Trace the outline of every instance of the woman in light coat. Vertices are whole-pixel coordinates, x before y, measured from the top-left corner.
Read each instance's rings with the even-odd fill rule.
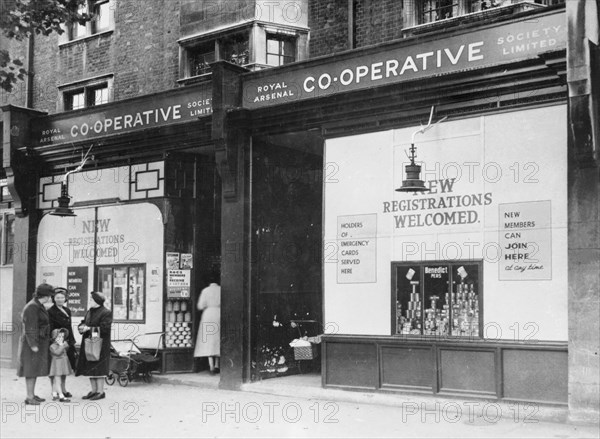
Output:
[[[220,350],[220,318],[221,314],[220,310],[221,288],[214,278],[215,282],[210,283],[210,285],[202,290],[198,301],[197,308],[202,314],[195,347],[194,357],[208,357],[210,373],[214,374],[219,372]]]

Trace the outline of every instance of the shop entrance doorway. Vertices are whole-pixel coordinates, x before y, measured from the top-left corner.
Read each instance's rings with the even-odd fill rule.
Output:
[[[322,203],[323,139],[306,132],[252,138],[252,199],[251,312],[251,381],[302,373],[320,373],[319,336],[323,332],[321,263],[322,257]],[[311,345],[294,347],[289,343],[306,337]]]

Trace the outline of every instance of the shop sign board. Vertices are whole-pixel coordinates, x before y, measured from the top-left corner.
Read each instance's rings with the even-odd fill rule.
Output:
[[[539,201],[499,204],[499,242],[502,253],[499,262],[499,280],[552,280],[552,242],[551,201],[546,201]]]
[[[374,87],[393,84],[467,70],[485,68],[510,62],[538,57],[542,53],[566,49],[567,25],[564,11],[559,11],[552,14],[535,16],[535,20],[527,19],[428,41],[416,39],[410,44],[403,43],[346,57],[330,63],[314,63],[294,65],[249,76],[243,87],[244,96],[243,107],[252,109]]]
[[[88,285],[88,267],[67,267],[67,280],[68,302],[68,306],[72,313],[72,317],[83,317],[85,314],[88,307],[88,293],[87,289]]]
[[[360,215],[338,216],[337,249],[338,249],[337,260],[337,283],[372,283],[377,281],[377,266],[376,262],[377,256],[376,246],[377,226],[377,214],[366,214]]]
[[[146,96],[100,107],[94,111],[87,109],[75,114],[70,112],[56,116],[40,117],[32,126],[31,138],[34,146],[43,146],[82,141],[118,134],[124,134],[142,130],[197,120],[199,117],[210,116],[212,112],[212,85],[208,83],[197,87],[186,87],[182,89],[163,94]]]
[[[167,272],[167,294],[168,298],[190,298],[191,278],[191,270],[180,270],[168,269]]]

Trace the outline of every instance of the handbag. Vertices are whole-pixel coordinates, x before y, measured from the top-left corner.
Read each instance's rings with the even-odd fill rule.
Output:
[[[85,353],[87,361],[99,361],[101,355],[102,343],[102,339],[100,336],[100,331],[98,327],[91,328],[91,334],[90,338],[86,339],[85,344]]]

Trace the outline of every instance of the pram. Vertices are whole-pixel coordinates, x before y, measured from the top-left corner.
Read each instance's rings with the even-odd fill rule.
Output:
[[[143,352],[132,339],[111,340],[111,356],[109,362],[109,372],[104,381],[109,385],[113,385],[117,380],[122,387],[126,387],[133,380],[142,380],[147,383],[152,382],[152,372],[159,369],[158,346],[154,355]],[[164,333],[161,333],[158,344],[160,346]]]

